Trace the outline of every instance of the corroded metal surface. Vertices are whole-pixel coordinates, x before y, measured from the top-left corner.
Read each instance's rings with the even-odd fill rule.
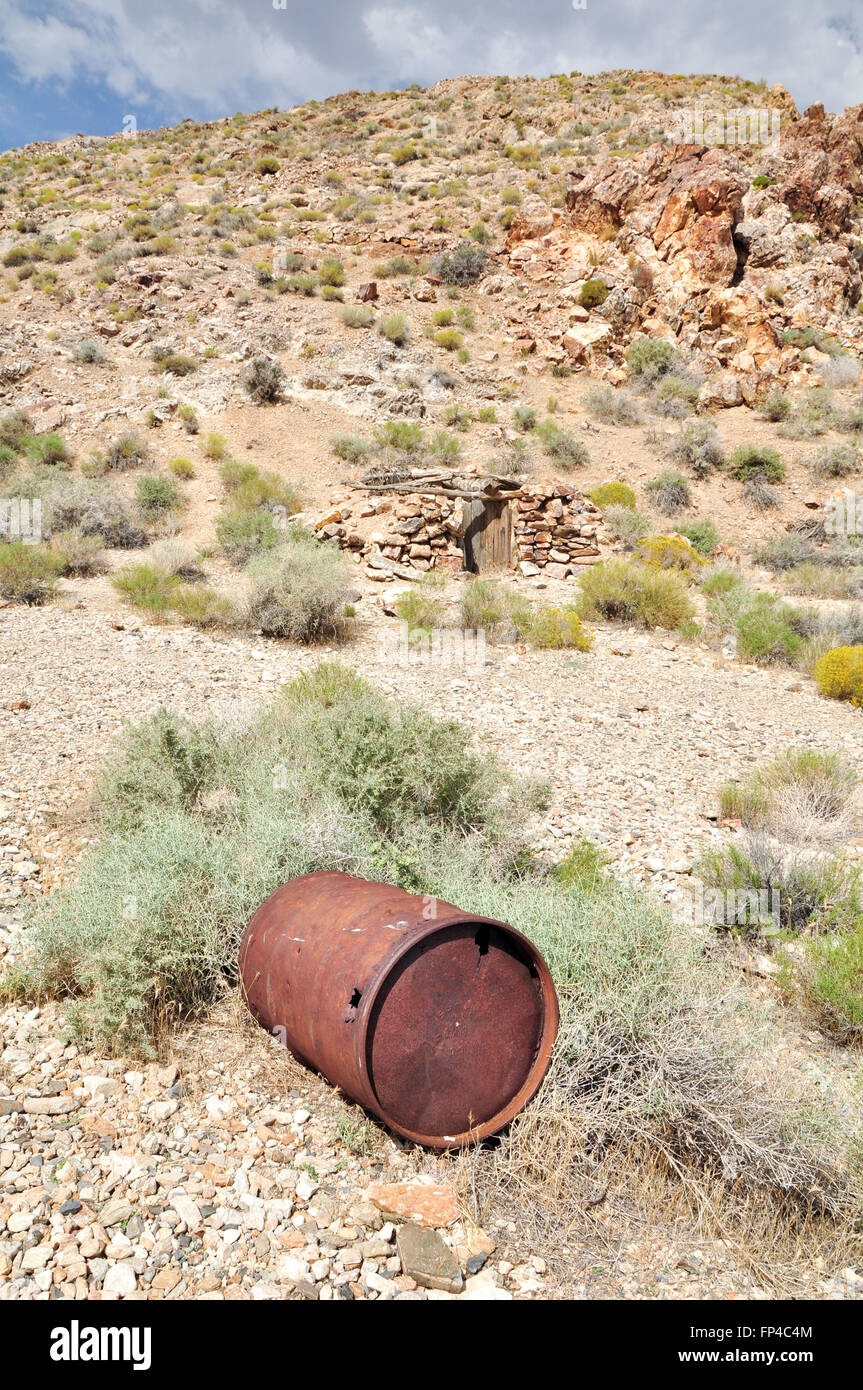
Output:
[[[240,948],[240,971],[248,1007],[262,1025],[278,1036],[298,1059],[312,1067],[403,1136],[428,1147],[451,1147],[481,1139],[505,1126],[536,1092],[548,1066],[558,1026],[557,999],[547,966],[531,942],[506,924],[468,914],[451,904],[340,873],[323,872],[292,879],[269,897],[252,917]]]

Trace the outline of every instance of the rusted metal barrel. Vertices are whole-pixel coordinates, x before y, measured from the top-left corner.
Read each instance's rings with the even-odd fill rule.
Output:
[[[404,1137],[427,1147],[446,1148],[480,1140],[504,1127],[535,1094],[548,1067],[558,1025],[558,1006],[551,975],[539,951],[520,933],[504,923],[467,913],[451,904],[337,872],[319,872],[292,879],[272,894],[251,918],[240,949],[240,973],[248,1007],[261,1024],[283,1040],[292,1053]]]

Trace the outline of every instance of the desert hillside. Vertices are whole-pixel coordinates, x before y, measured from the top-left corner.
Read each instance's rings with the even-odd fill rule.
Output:
[[[863,427],[863,107],[799,112],[787,90],[726,77],[618,71],[592,76],[446,79],[427,89],[346,93],[289,109],[22,147],[0,156],[0,1298],[429,1299],[861,1297],[863,1260],[859,1239],[863,914],[860,760],[863,755],[863,555],[856,524]],[[458,1154],[425,1152],[398,1138],[277,1046],[246,1015],[237,985],[236,946],[248,915],[285,877],[335,867],[437,896],[522,928],[548,955],[562,1004],[562,1037],[544,1090],[498,1144]]]

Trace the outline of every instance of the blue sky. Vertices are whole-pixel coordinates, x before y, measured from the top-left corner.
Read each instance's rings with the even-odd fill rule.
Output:
[[[141,129],[174,123],[186,116],[209,119],[274,105],[282,107],[354,88],[379,90],[461,74],[592,72],[621,67],[732,74],[786,84],[801,108],[819,99],[832,111],[863,100],[863,7],[855,0],[837,4],[815,0],[662,0],[586,0],[582,9],[569,0],[424,0],[420,4],[373,0],[0,0],[0,149],[75,133],[114,134],[131,114]]]

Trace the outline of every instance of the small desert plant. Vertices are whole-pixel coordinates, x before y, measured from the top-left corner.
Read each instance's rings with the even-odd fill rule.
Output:
[[[709,557],[719,544],[719,535],[716,525],[711,519],[675,523],[677,532],[688,540],[701,557]]]
[[[406,345],[410,336],[406,318],[403,313],[397,312],[384,316],[378,323],[378,332],[395,346],[401,347]]]
[[[641,422],[642,414],[636,401],[625,392],[603,384],[589,390],[585,399],[586,408],[596,418],[620,426],[634,426]]]
[[[68,466],[70,459],[68,448],[62,438],[53,432],[49,434],[26,437],[20,441],[20,449],[31,462],[48,466]]]
[[[596,278],[585,281],[578,295],[578,302],[580,306],[589,310],[599,306],[604,302],[610,292],[608,287],[603,280]]]
[[[78,343],[73,350],[72,356],[74,361],[83,364],[102,365],[105,361],[105,355],[100,344],[92,340],[88,339]]]
[[[327,258],[322,261],[318,271],[318,282],[323,286],[341,287],[345,284],[346,278],[345,268],[342,262],[335,258]]]
[[[126,432],[110,444],[105,453],[105,466],[111,471],[125,471],[150,464],[152,457],[150,448],[144,439],[135,432]]]
[[[181,507],[183,502],[175,479],[163,474],[154,473],[141,476],[136,484],[136,499],[143,513],[150,518],[162,516]]]
[[[522,432],[526,432],[534,430],[537,424],[537,413],[535,408],[531,406],[516,406],[513,413],[513,422],[516,428]]]
[[[46,548],[21,541],[0,544],[0,597],[13,602],[35,606],[43,604],[52,594],[56,577],[62,572],[63,564],[61,557]]]
[[[348,621],[345,614],[349,593],[349,573],[343,556],[338,548],[297,533],[275,550],[252,560],[249,566],[252,588],[248,601],[247,622],[265,634],[306,644],[337,639],[345,634]]]
[[[611,506],[619,506],[633,510],[636,506],[636,496],[633,490],[625,484],[618,482],[608,482],[592,489],[588,494],[589,499],[598,507],[603,510]]]
[[[485,248],[471,240],[464,240],[453,252],[444,254],[436,258],[432,264],[433,271],[445,284],[456,285],[472,284],[481,278],[485,271],[487,259]]]
[[[665,470],[656,478],[645,483],[645,490],[658,511],[665,515],[673,515],[691,504],[691,493],[689,485],[683,475],[672,470]]]
[[[561,607],[546,605],[526,605],[513,611],[512,618],[519,636],[530,645],[538,648],[569,649],[588,651],[593,647],[594,636],[584,625],[577,607],[571,604]]]
[[[847,700],[857,707],[863,706],[863,645],[836,647],[822,655],[814,664],[812,674],[820,693],[829,698]]]
[[[407,623],[409,634],[418,631],[426,633],[440,627],[446,610],[445,604],[430,591],[419,586],[405,591],[396,598],[394,606],[396,613],[400,620]]]
[[[225,509],[216,521],[216,538],[226,557],[236,566],[242,567],[258,552],[273,549],[279,541],[279,530],[273,512],[257,506],[248,507],[232,506]]]
[[[706,563],[690,543],[679,536],[656,535],[642,540],[636,548],[634,557],[654,569],[673,569],[695,573]]]
[[[536,432],[542,441],[546,453],[565,471],[588,464],[589,456],[587,446],[549,418],[536,428]]]
[[[716,427],[711,421],[691,420],[684,424],[676,440],[671,445],[670,454],[673,461],[680,466],[688,468],[694,477],[698,479],[706,478],[714,469],[722,467],[725,461],[724,449]]]
[[[641,540],[652,532],[653,524],[649,517],[628,505],[616,503],[603,508],[603,519],[613,534],[630,550]]]
[[[100,537],[93,535],[86,535],[78,529],[64,532],[55,532],[51,539],[51,551],[58,559],[62,567],[59,572],[64,575],[79,576],[90,576],[104,572],[106,568]]]
[[[335,456],[349,463],[361,463],[366,459],[372,446],[370,442],[363,437],[346,433],[336,433],[329,437],[330,446]]]
[[[669,630],[694,617],[695,609],[687,591],[687,583],[681,575],[667,570],[653,570],[641,564],[621,559],[613,559],[591,567],[580,578],[581,595],[580,608],[583,617],[630,623],[650,628],[659,626]]]
[[[849,443],[838,443],[820,448],[807,462],[809,467],[816,476],[827,479],[842,478],[859,471],[861,466],[860,453],[856,445]]]
[[[787,394],[780,387],[774,387],[767,393],[762,407],[765,417],[772,422],[777,423],[785,421],[790,415],[792,406],[791,401]]]
[[[168,462],[168,469],[175,477],[181,480],[189,480],[195,476],[195,468],[193,462],[182,457],[176,457]]]
[[[227,451],[227,439],[222,435],[215,432],[211,432],[205,438],[201,446],[205,457],[212,460],[219,460],[225,458]]]
[[[780,482],[785,476],[785,467],[777,450],[769,446],[748,444],[739,446],[731,454],[729,462],[729,470],[732,476],[744,482],[757,479],[769,482]]]
[[[645,336],[637,336],[630,344],[626,353],[626,361],[632,375],[643,379],[648,383],[671,371],[675,357],[674,345],[663,340],[649,338]]]
[[[259,405],[276,403],[284,399],[286,379],[285,372],[279,363],[265,356],[258,356],[252,359],[242,376],[242,384],[253,401]]]
[[[349,327],[364,328],[369,328],[374,325],[376,316],[375,311],[369,304],[358,304],[354,305],[348,305],[342,310],[341,317],[344,324]]]

